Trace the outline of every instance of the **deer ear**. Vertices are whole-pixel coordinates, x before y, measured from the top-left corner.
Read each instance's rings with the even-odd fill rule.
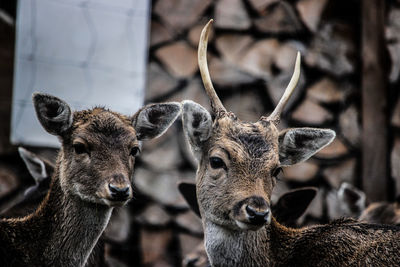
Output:
[[[282,131],[279,136],[279,159],[282,166],[286,166],[295,164],[304,161],[308,159],[323,148],[332,142],[336,135],[334,131],[329,129],[301,128],[295,128]]]
[[[133,117],[133,126],[136,131],[138,140],[147,140],[155,138],[161,136],[172,124],[176,120],[179,115],[181,111],[181,107],[180,103],[174,102],[169,103],[151,104],[147,105],[138,111]]]
[[[313,187],[307,187],[305,188],[301,188],[290,191],[282,195],[279,199],[276,205],[273,206],[273,213],[275,217],[278,221],[287,225],[294,223],[306,210],[311,202],[314,198],[317,192],[317,188]]]
[[[53,166],[49,163],[41,159],[35,154],[19,146],[18,151],[26,166],[29,172],[32,176],[34,179],[36,184],[40,183],[44,180],[50,177],[54,169],[54,166]]]
[[[366,206],[366,197],[365,193],[353,186],[345,182],[343,182],[340,187],[337,193],[338,198],[343,208],[346,209],[349,214],[355,214],[360,215],[365,208]]]
[[[203,107],[199,104],[189,100],[182,101],[183,107],[182,117],[183,129],[185,134],[190,144],[192,150],[196,157],[199,151],[200,152],[203,143],[208,140],[211,135],[212,127],[212,119],[210,113]]]
[[[196,186],[194,183],[190,183],[182,182],[178,184],[178,187],[179,191],[186,201],[194,213],[200,218],[201,218],[198,202],[197,201]]]
[[[33,101],[36,113],[39,120],[44,129],[51,134],[60,136],[72,126],[73,116],[70,108],[68,104],[62,100],[56,97],[47,94],[37,93],[33,93]]]

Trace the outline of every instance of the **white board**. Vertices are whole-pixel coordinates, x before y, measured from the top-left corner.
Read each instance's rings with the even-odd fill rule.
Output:
[[[16,48],[12,111],[11,142],[15,144],[56,147],[60,146],[57,138],[45,132],[36,118],[31,98],[33,92],[45,92],[54,95],[68,102],[75,111],[101,105],[126,115],[133,114],[141,107],[144,99],[149,23],[150,0],[19,0],[18,5],[16,39]]]

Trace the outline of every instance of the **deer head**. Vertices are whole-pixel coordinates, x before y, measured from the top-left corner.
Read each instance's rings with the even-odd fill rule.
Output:
[[[327,129],[301,128],[292,128],[279,132],[277,128],[282,111],[297,83],[300,73],[300,54],[297,55],[294,73],[282,97],[274,111],[267,117],[262,117],[255,123],[241,121],[232,113],[226,110],[214,90],[208,70],[206,57],[207,51],[207,42],[212,20],[205,27],[201,34],[198,51],[198,59],[200,71],[206,92],[210,99],[212,110],[211,114],[199,104],[191,101],[183,101],[183,110],[182,115],[184,132],[198,163],[196,182],[199,207],[203,220],[234,230],[256,230],[269,223],[271,219],[270,202],[272,190],[276,183],[276,177],[283,166],[295,164],[306,160],[331,142],[335,136],[335,132]]]
[[[59,183],[64,194],[68,194],[88,202],[112,206],[124,205],[132,196],[131,179],[135,162],[135,158],[140,152],[140,141],[157,137],[164,133],[175,120],[180,113],[180,103],[151,104],[144,107],[132,116],[126,116],[98,107],[88,110],[72,112],[68,104],[59,98],[45,94],[35,93],[33,97],[34,105],[38,119],[46,131],[59,137],[62,145],[58,160],[59,168]]]

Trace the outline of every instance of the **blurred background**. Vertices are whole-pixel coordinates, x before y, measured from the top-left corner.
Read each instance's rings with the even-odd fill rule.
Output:
[[[129,86],[132,81],[132,107],[124,110],[133,113],[144,103],[169,101],[194,100],[209,109],[209,104],[202,85],[197,64],[197,45],[202,27],[212,17],[215,22],[209,44],[209,69],[217,92],[227,109],[234,112],[241,120],[254,121],[271,112],[279,100],[292,74],[296,52],[300,51],[302,55],[301,79],[285,111],[280,127],[324,127],[334,129],[338,135],[333,143],[306,162],[284,169],[282,180],[278,182],[274,194],[274,199],[291,189],[312,185],[319,189],[317,195],[299,222],[303,224],[324,223],[338,216],[335,195],[342,182],[347,182],[364,191],[368,202],[393,200],[400,195],[400,106],[399,91],[400,53],[400,1],[326,0],[167,0],[141,1],[143,9],[138,13],[136,0],[113,1],[114,9],[129,17],[141,16],[147,23],[137,24],[134,19],[125,21],[127,28],[141,28],[141,33],[132,31],[134,46],[145,46],[128,64],[143,65],[143,71],[128,73],[129,77],[138,76],[139,82],[128,80],[121,88],[129,96]],[[136,197],[110,226],[114,226],[106,244],[106,254],[114,266],[180,266],[183,257],[202,242],[202,229],[200,220],[190,210],[178,190],[177,183],[181,181],[194,182],[196,164],[184,139],[181,123],[177,121],[162,137],[144,144],[135,172]],[[16,43],[15,38],[21,19],[15,1],[0,0],[0,212],[19,193],[34,183],[17,152],[17,143],[10,144],[11,111],[18,103],[12,100],[14,84],[14,99],[17,91],[13,77],[24,79],[23,72],[17,77]],[[54,163],[56,150],[52,144],[37,146],[15,139],[43,158]],[[73,0],[77,7],[90,13],[92,6],[110,4],[100,0]],[[59,74],[58,82],[65,88],[82,89]],[[112,94],[119,94],[118,67],[115,67]],[[119,30],[103,20],[105,26],[97,28],[97,34]],[[88,93],[84,103],[74,103],[77,107],[90,105],[95,94]],[[70,92],[60,90],[52,93],[67,98]],[[45,0],[20,0],[19,4],[36,2],[44,4]],[[110,106],[118,106],[118,99],[110,98]],[[42,75],[41,85],[46,85],[46,69]],[[49,54],[49,58],[60,58],[60,52]],[[110,53],[109,61],[119,63]],[[31,101],[29,93],[24,101]],[[112,39],[119,48],[119,41]],[[29,129],[24,129],[25,134],[29,135]]]

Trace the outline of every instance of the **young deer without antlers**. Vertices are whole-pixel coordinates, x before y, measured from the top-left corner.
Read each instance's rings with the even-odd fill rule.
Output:
[[[191,101],[183,101],[183,129],[198,163],[196,182],[198,199],[205,235],[205,246],[212,266],[367,266],[391,266],[398,265],[400,261],[400,228],[393,226],[384,226],[365,224],[351,220],[339,220],[330,224],[298,229],[287,228],[278,223],[270,211],[270,199],[272,190],[276,182],[275,177],[283,166],[291,165],[306,160],[333,140],[336,132],[326,129],[302,128],[287,129],[278,133],[277,126],[282,110],[294,89],[300,75],[300,55],[297,56],[294,74],[282,98],[270,116],[262,118],[256,123],[241,122],[233,113],[227,112],[215,92],[208,71],[206,59],[207,40],[211,25],[211,20],[205,27],[201,34],[198,53],[200,70],[206,91],[210,99],[214,120],[208,111],[198,104]]]
[[[101,108],[96,108],[72,113],[67,103],[55,97],[44,94],[34,94],[33,99],[35,108],[39,121],[48,132],[58,136],[62,143],[48,194],[35,212],[25,217],[17,219],[0,219],[0,266],[83,266],[107,224],[114,206],[123,206],[132,196],[131,179],[134,166],[135,157],[139,152],[139,140],[151,139],[161,135],[172,123],[180,113],[180,103],[153,104],[146,106],[130,117]]]
[[[335,195],[330,195],[336,200],[334,205],[328,206],[328,212],[331,218],[344,217],[351,217],[363,222],[385,224],[392,224],[400,226],[400,196],[397,197],[394,202],[374,202],[367,205],[367,199],[365,193],[350,184],[343,182]]]

